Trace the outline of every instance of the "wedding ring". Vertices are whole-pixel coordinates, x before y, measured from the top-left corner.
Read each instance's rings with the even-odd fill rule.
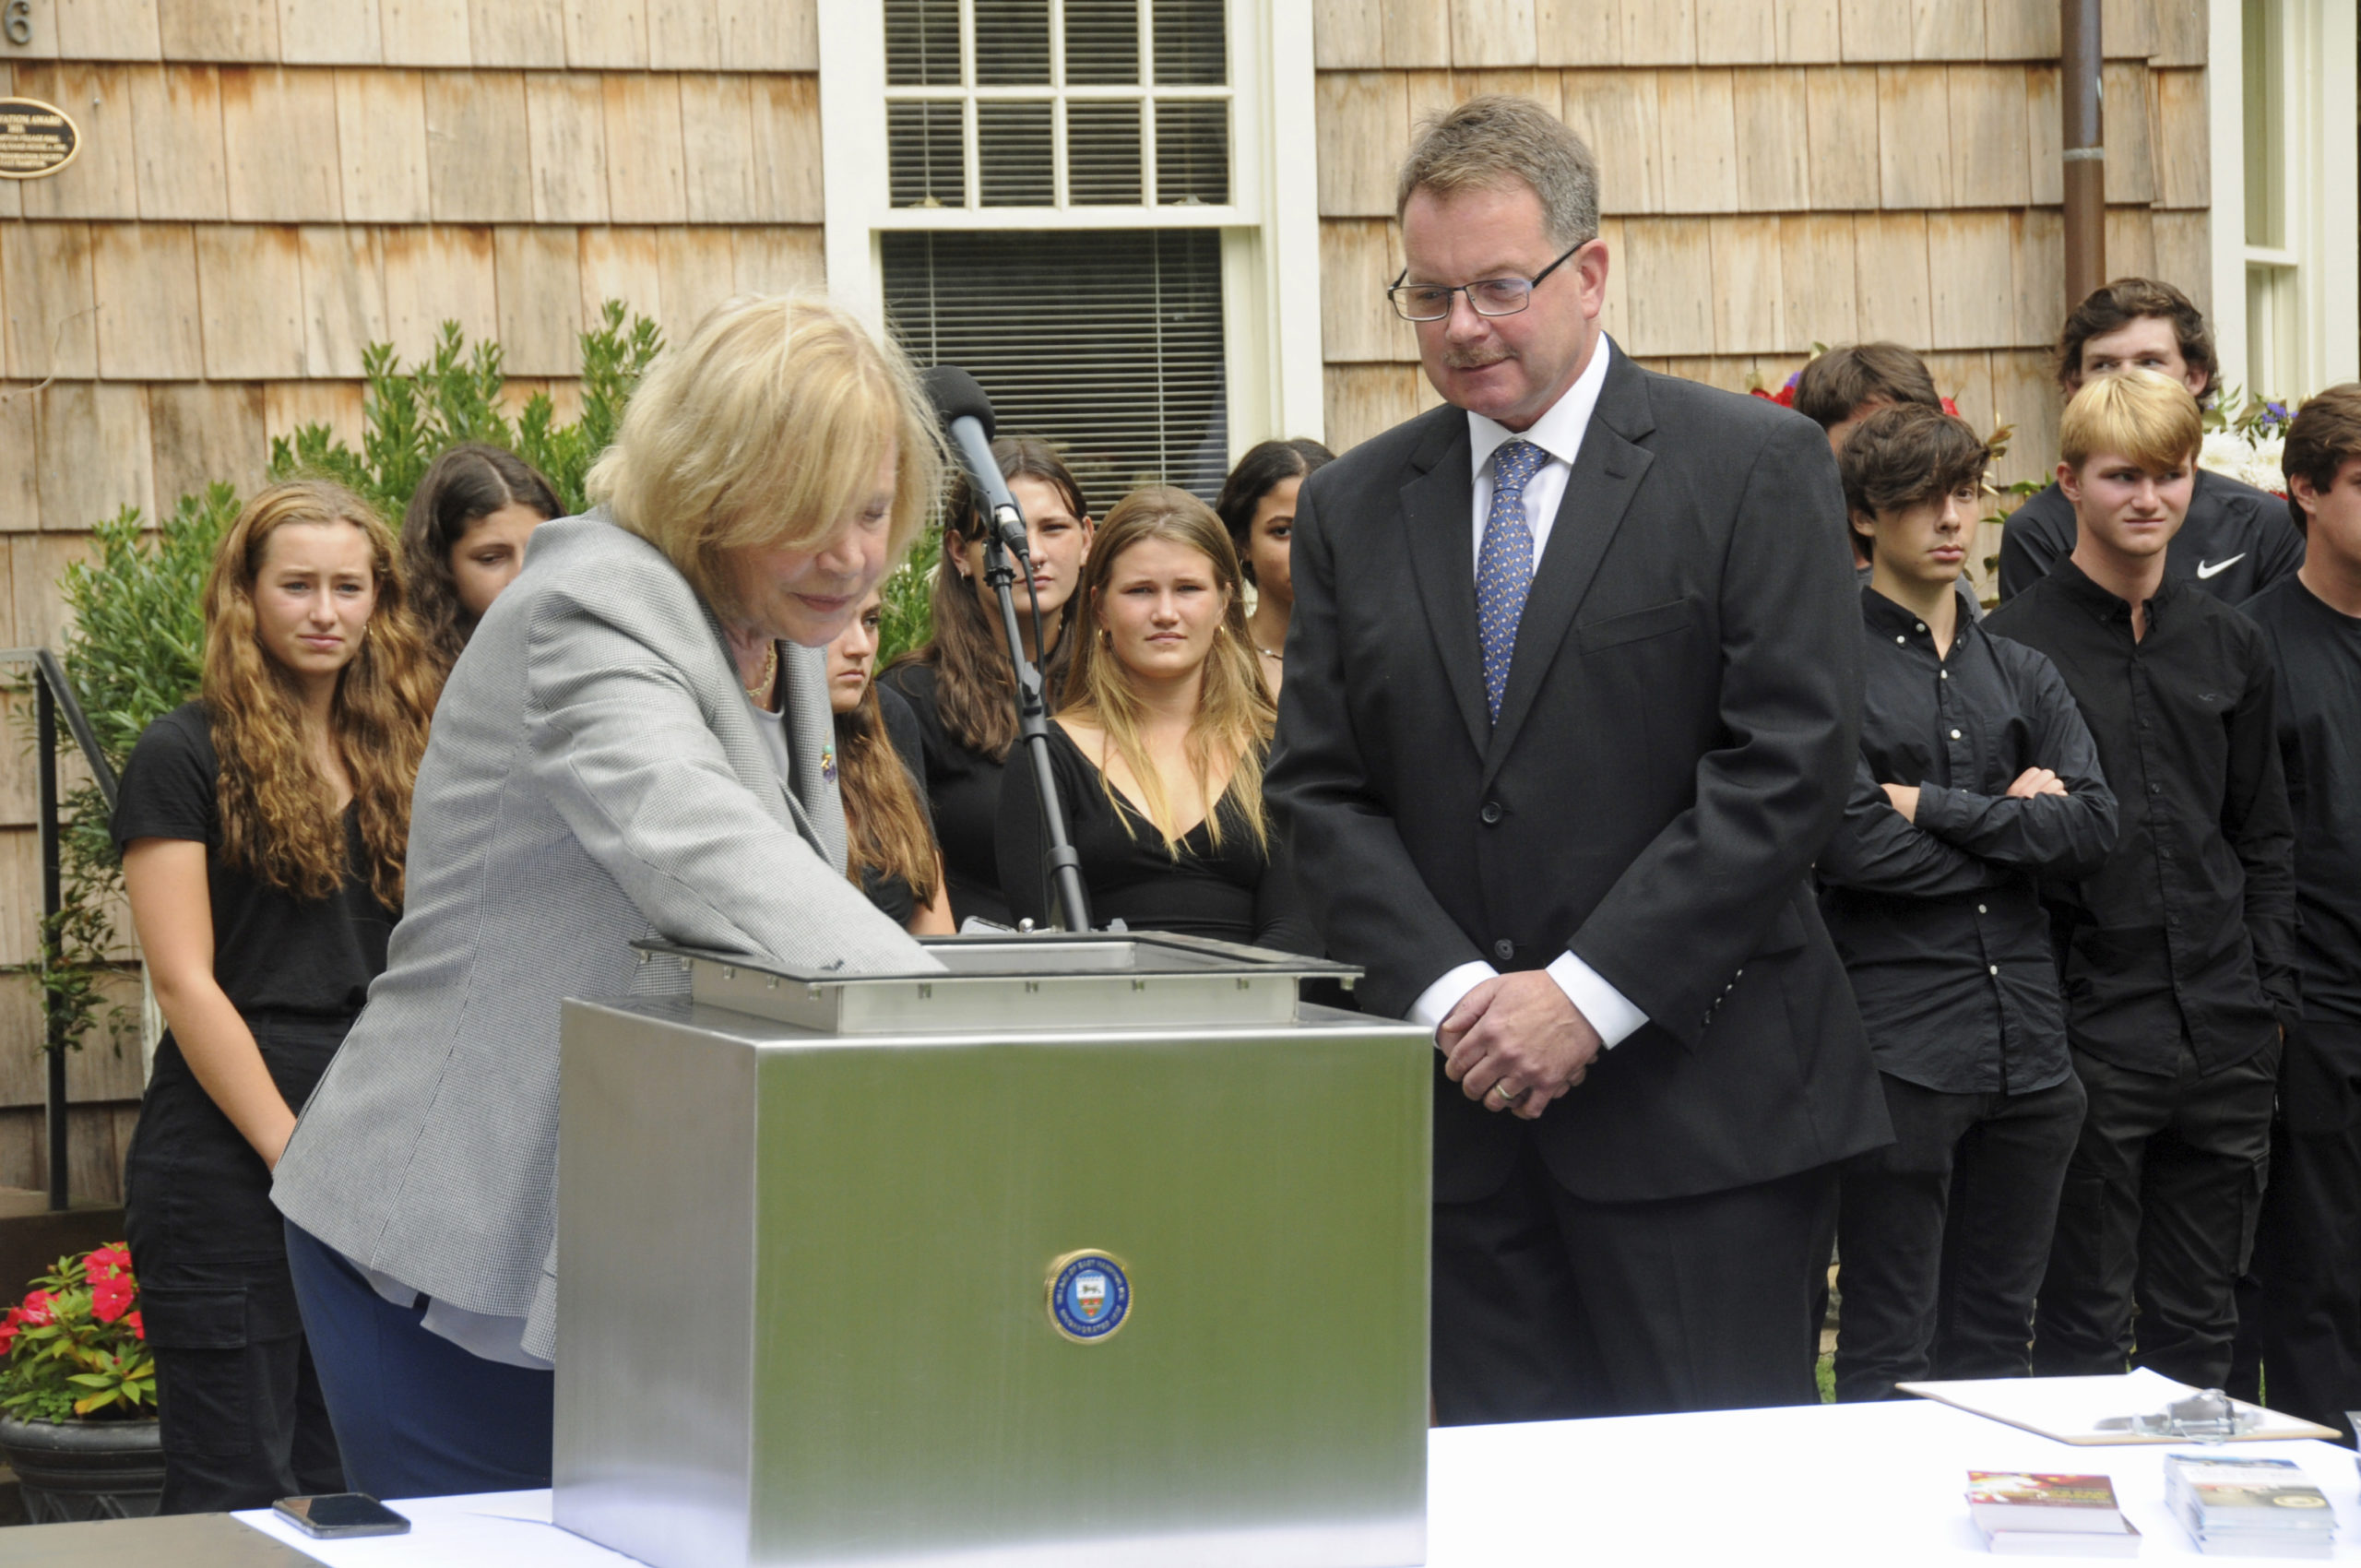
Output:
[[[1513,1093],[1509,1093],[1504,1080],[1495,1083],[1489,1092],[1497,1092],[1501,1094],[1504,1106],[1513,1106],[1522,1099],[1529,1090],[1520,1089]]]

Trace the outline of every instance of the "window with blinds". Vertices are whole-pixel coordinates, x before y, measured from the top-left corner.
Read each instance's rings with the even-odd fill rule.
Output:
[[[1224,0],[884,0],[889,199],[896,208],[990,208],[1225,206],[1230,202],[1231,92]]]
[[[1042,435],[1060,444],[1097,517],[1137,484],[1169,481],[1212,501],[1227,469],[1226,395],[1220,237],[1213,229],[1051,232],[890,232],[881,234],[886,316],[897,339],[919,365],[953,364],[970,372],[991,399],[1001,434]]]

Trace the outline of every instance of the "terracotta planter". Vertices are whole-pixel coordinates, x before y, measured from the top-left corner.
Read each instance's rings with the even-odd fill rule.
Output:
[[[156,1420],[119,1420],[50,1423],[0,1416],[0,1453],[18,1476],[29,1523],[41,1524],[148,1516],[157,1514],[164,1476],[159,1426]]]

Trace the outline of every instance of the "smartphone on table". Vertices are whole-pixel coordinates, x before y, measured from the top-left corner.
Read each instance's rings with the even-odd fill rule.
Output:
[[[408,1533],[411,1521],[364,1493],[346,1492],[280,1499],[274,1505],[274,1512],[310,1536],[321,1538],[338,1538]]]

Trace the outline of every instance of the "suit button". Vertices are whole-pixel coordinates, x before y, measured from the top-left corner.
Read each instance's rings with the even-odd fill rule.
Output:
[[[1479,814],[1483,823],[1487,825],[1495,825],[1501,821],[1504,814],[1501,805],[1497,801],[1488,801],[1482,805]]]
[[[1493,944],[1494,955],[1500,961],[1508,961],[1513,956],[1514,944],[1508,939],[1498,939]]]

